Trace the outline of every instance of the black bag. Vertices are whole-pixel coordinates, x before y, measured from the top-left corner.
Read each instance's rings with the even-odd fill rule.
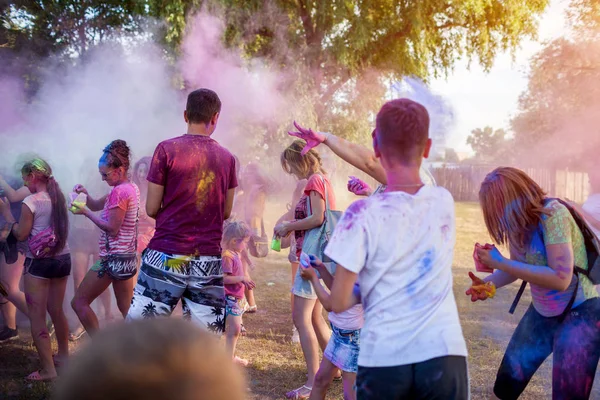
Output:
[[[587,270],[574,265],[574,274],[577,278],[575,289],[572,296],[563,313],[561,314],[560,319],[562,321],[570,311],[577,295],[579,283],[579,275],[581,274],[587,277],[595,285],[600,284],[600,241],[584,218],[566,202],[557,198],[548,198],[547,201],[555,200],[566,207],[575,221],[583,236],[588,260],[588,266]],[[527,285],[527,281],[523,281],[519,290],[510,308],[509,313],[513,314],[524,291]],[[543,231],[541,237],[543,243]]]
[[[250,239],[248,245],[248,249],[251,255],[256,258],[263,258],[267,257],[269,250],[269,242],[268,237],[265,231],[263,218],[261,221],[261,236],[252,235]]]

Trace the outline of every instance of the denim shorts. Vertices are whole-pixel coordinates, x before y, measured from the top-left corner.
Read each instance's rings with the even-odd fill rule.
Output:
[[[346,330],[338,328],[335,325],[331,324],[332,330],[332,334],[324,352],[324,357],[326,358],[339,369],[345,372],[356,373],[358,369],[358,361],[360,342],[360,330]]]
[[[26,258],[25,265],[25,273],[38,278],[45,279],[55,279],[64,278],[70,275],[71,269],[71,258],[69,253],[64,255],[57,256],[50,258]]]
[[[296,296],[308,299],[317,299],[316,293],[311,282],[308,280],[302,278],[300,274],[302,266],[299,266],[294,280],[291,292]],[[330,273],[333,275],[334,273],[335,266],[328,263],[329,264],[325,264]]]

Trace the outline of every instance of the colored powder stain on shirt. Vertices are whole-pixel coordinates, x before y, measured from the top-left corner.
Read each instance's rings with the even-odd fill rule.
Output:
[[[432,260],[434,259],[434,249],[430,249],[423,256],[419,265],[419,272],[421,276],[427,274],[430,269],[432,264]]]
[[[208,171],[202,171],[201,176],[197,185],[196,190],[196,204],[199,210],[202,210],[204,207],[206,198],[212,188],[212,185],[215,179],[215,173],[210,170]]]

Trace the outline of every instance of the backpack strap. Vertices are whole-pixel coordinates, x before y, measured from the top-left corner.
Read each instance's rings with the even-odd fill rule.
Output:
[[[527,281],[522,281],[522,283],[516,296],[509,310],[509,314],[514,314],[514,312],[518,304],[527,285]]]

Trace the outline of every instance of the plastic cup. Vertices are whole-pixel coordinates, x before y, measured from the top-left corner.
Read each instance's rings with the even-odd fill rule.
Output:
[[[494,270],[491,268],[482,263],[479,259],[477,255],[477,250],[479,249],[483,249],[490,250],[495,247],[493,245],[487,244],[483,246],[478,243],[476,243],[473,255],[475,266],[477,272],[488,273],[492,273]]]

